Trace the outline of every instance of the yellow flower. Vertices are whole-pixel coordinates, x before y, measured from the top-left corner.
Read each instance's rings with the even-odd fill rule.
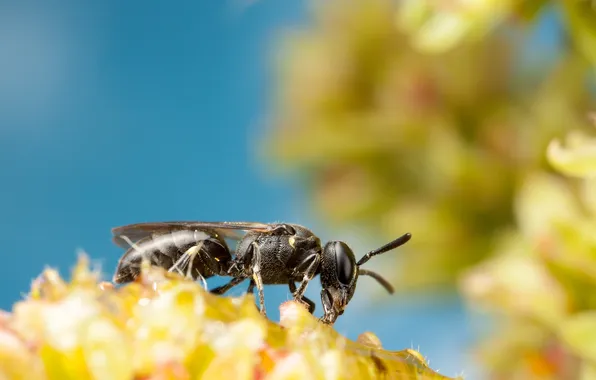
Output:
[[[32,379],[41,380],[218,379],[352,379],[375,379],[382,375],[389,379],[449,379],[432,370],[419,353],[409,350],[391,352],[383,349],[377,339],[369,333],[358,342],[350,341],[316,319],[299,303],[291,301],[282,304],[280,325],[269,320],[259,314],[252,296],[229,298],[210,294],[198,284],[156,268],[146,266],[136,282],[117,288],[98,281],[99,276],[86,267],[87,260],[83,257],[74,271],[72,283],[64,282],[55,271],[46,270],[34,284],[32,296],[16,304],[11,314],[3,314],[0,325],[0,378],[8,380]]]

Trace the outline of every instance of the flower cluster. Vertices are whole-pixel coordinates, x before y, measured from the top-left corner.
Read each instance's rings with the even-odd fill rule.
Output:
[[[146,266],[136,282],[117,288],[110,283],[99,282],[98,273],[90,270],[86,258],[82,257],[74,271],[70,283],[63,280],[56,271],[47,269],[34,283],[29,298],[15,304],[11,313],[3,313],[0,322],[0,378],[8,380],[65,380],[69,379],[86,380],[247,379],[271,380],[276,379],[447,379],[429,368],[421,354],[413,350],[384,351],[375,335],[366,332],[356,341],[351,341],[339,335],[332,327],[322,324],[298,303],[291,301],[282,304],[280,325],[268,320],[259,313],[251,295],[234,298],[211,295],[198,284],[157,268]]]
[[[579,131],[574,131],[569,134],[565,148],[558,140],[553,140],[547,151],[548,161],[568,178],[562,178],[544,172],[527,178],[516,200],[517,229],[503,239],[501,247],[496,256],[471,269],[461,283],[463,291],[474,306],[481,306],[498,315],[498,331],[488,338],[480,351],[480,357],[497,378],[518,379],[536,378],[545,379],[591,379],[596,377],[596,354],[593,336],[596,330],[596,240],[594,232],[596,228],[596,140]]]

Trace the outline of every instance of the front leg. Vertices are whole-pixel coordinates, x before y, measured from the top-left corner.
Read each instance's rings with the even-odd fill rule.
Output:
[[[305,296],[303,296],[301,300],[297,300],[302,302],[307,305],[310,314],[313,314],[316,306],[314,302]],[[288,285],[289,285],[290,292],[293,294],[296,293],[297,288],[293,280],[290,280]]]
[[[319,319],[322,322],[329,325],[333,325],[336,320],[338,316],[333,307],[333,301],[330,294],[328,290],[323,289],[321,292],[321,300],[323,305],[324,313],[323,317]]]

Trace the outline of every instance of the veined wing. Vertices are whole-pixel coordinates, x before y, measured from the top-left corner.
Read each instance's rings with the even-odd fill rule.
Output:
[[[112,231],[114,243],[123,248],[130,248],[130,242],[134,243],[144,238],[156,233],[165,233],[173,231],[186,230],[210,230],[219,234],[223,237],[235,240],[241,239],[245,232],[250,231],[266,232],[272,229],[270,224],[255,222],[212,222],[190,221],[170,221],[166,222],[152,222],[131,224],[113,228]]]

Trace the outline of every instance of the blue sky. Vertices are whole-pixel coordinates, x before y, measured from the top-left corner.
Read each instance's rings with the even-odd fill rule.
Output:
[[[184,219],[215,220],[269,220],[283,218],[292,208],[292,186],[266,177],[251,148],[263,113],[270,79],[267,67],[269,37],[280,26],[297,19],[302,14],[298,3],[289,8],[278,2],[254,5],[239,13],[232,2],[181,2],[150,8],[141,3],[108,1],[59,7],[27,2],[0,7],[0,182],[0,224],[4,263],[0,280],[0,307],[6,308],[28,288],[30,280],[47,264],[68,271],[78,247],[104,262],[107,270],[113,266],[120,251],[110,244],[110,227],[137,221]]]

